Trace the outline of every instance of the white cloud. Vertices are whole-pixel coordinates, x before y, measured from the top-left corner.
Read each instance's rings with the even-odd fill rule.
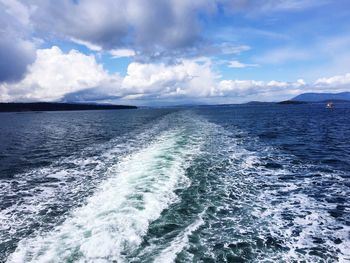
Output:
[[[131,57],[135,56],[136,54],[136,52],[134,50],[126,48],[122,48],[118,49],[112,49],[107,52],[112,56],[112,58]],[[92,43],[88,41],[81,40],[73,37],[73,38],[70,39],[71,41],[80,45],[84,46],[93,51],[100,52],[104,51],[103,50],[102,46],[97,45]]]
[[[273,101],[288,99],[302,92],[333,91],[343,91],[350,83],[350,73],[329,78],[321,78],[308,85],[304,80],[300,79],[295,82],[246,80],[221,80],[221,76],[214,71],[210,58],[184,59],[179,63],[170,65],[163,63],[145,63],[133,62],[129,64],[126,77],[122,77],[117,74],[108,73],[96,60],[94,55],[86,55],[75,50],[65,53],[57,47],[37,50],[37,60],[29,66],[27,76],[17,83],[6,83],[0,84],[0,101],[55,101],[59,100],[74,101],[94,101],[123,99],[130,101],[135,100],[152,101],[191,99],[205,100],[222,98],[230,101],[239,102],[251,100],[260,100]]]
[[[233,68],[241,68],[252,67],[256,67],[259,65],[257,64],[246,64],[236,60],[232,60],[234,61],[229,61],[228,63],[228,67]]]
[[[249,80],[223,80],[218,83],[216,92],[217,96],[232,98],[237,102],[242,102],[251,100],[268,101],[275,101],[288,99],[295,95],[300,93],[305,86],[304,80],[299,80],[296,82],[285,82],[277,81],[273,80],[268,82],[263,81]]]
[[[217,88],[217,95],[220,96],[226,96],[230,95],[239,96],[243,96],[253,92],[257,92],[261,86],[262,87],[265,83],[261,81],[247,80],[221,80]]]
[[[315,86],[332,86],[335,88],[340,87],[338,86],[350,85],[350,73],[346,73],[348,74],[335,76],[328,78],[321,78],[316,80],[315,82]],[[349,88],[348,86],[347,88]]]
[[[25,78],[19,82],[12,84],[5,83],[0,85],[0,101],[50,101],[80,99],[88,98],[91,100],[107,97],[113,98],[117,97],[130,99],[151,97],[156,98],[179,97],[183,96],[194,97],[202,97],[211,96],[215,87],[218,76],[212,70],[210,60],[205,58],[193,60],[183,60],[180,64],[170,65],[163,63],[151,64],[134,62],[129,64],[126,77],[122,78],[117,74],[111,74],[104,70],[102,66],[96,62],[94,55],[86,55],[74,50],[65,53],[59,48],[55,46],[49,49],[41,49],[37,51],[37,58],[35,62],[29,66],[28,72]]]
[[[116,76],[110,75],[104,70],[102,66],[97,63],[94,56],[88,56],[74,50],[64,54],[59,48],[55,46],[49,49],[41,49],[37,51],[37,57],[35,62],[29,66],[27,74],[24,79],[17,83],[13,84],[2,84],[1,100],[32,101],[52,101],[61,99],[65,94],[88,88],[90,88],[106,84],[109,80],[116,79]]]
[[[216,84],[216,80],[218,77],[212,70],[210,60],[206,59],[200,60],[183,60],[181,63],[173,65],[168,65],[163,63],[153,64],[131,63],[128,68],[127,75],[123,81],[123,87],[131,90],[136,93],[159,97],[169,97],[184,96],[203,97],[212,95]]]
[[[109,53],[111,54],[113,58],[130,57],[132,57],[136,55],[136,52],[134,50],[130,49],[111,49]]]
[[[84,41],[73,37],[72,39],[71,37],[71,41],[80,45],[84,46],[93,51],[98,51],[96,52],[102,51],[102,47],[98,45],[93,44],[87,41]]]

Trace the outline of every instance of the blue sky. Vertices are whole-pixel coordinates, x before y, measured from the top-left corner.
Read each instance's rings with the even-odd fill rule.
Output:
[[[139,105],[158,105],[192,103],[238,103],[253,100],[276,101],[290,98],[302,92],[338,92],[348,90],[350,82],[350,2],[345,0],[210,0],[199,0],[194,3],[186,0],[132,0],[128,1],[116,0],[63,0],[59,1],[31,0],[0,0],[0,101],[79,101],[109,103],[129,103]]]

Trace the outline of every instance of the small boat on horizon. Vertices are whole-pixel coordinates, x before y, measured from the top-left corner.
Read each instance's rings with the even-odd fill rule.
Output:
[[[334,106],[332,102],[328,102],[326,105],[327,110],[328,109],[330,109],[334,108]]]

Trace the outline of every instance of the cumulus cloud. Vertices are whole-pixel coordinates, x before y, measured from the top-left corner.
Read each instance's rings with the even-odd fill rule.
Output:
[[[36,61],[28,67],[28,73],[24,79],[17,83],[11,84],[6,83],[1,85],[3,91],[0,95],[2,100],[30,101],[52,101],[61,99],[66,94],[88,88],[92,88],[98,86],[104,87],[112,84],[118,87],[119,76],[116,74],[111,75],[106,72],[101,65],[97,63],[94,56],[88,56],[74,50],[64,54],[59,48],[55,46],[49,49],[38,49]]]
[[[28,33],[30,26],[29,18],[31,10],[26,6],[15,0],[11,1],[7,0],[0,0],[0,59],[0,82],[11,82],[16,81],[22,78],[26,72],[27,66],[35,60],[35,45],[30,39]]]
[[[134,93],[143,96],[149,96],[162,98],[167,97],[181,97],[185,96],[190,97],[203,97],[212,95],[215,87],[218,75],[212,71],[211,61],[207,59],[199,59],[195,60],[184,60],[180,63],[173,65],[168,65],[163,63],[153,64],[138,63],[136,62],[130,64],[128,68],[127,75],[123,81],[123,87],[128,89]]]
[[[65,53],[59,48],[55,46],[49,49],[39,49],[37,52],[37,59],[28,69],[28,73],[24,79],[17,83],[5,83],[0,85],[0,101],[92,101],[123,98],[132,99],[151,98],[182,97],[186,96],[193,97],[203,97],[212,95],[215,84],[218,77],[212,70],[211,63],[209,59],[184,60],[180,63],[171,65],[163,63],[157,63],[151,64],[134,62],[128,65],[127,75],[123,78],[116,73],[112,74],[107,72],[96,60],[94,55],[86,55],[74,50]]]
[[[346,86],[346,88],[349,88],[350,82],[350,73],[348,73],[344,75],[339,75],[328,78],[320,78],[315,81],[315,86],[318,87],[328,87],[332,86],[337,89],[339,88],[342,89]]]
[[[274,100],[285,99],[290,98],[291,95],[300,93],[300,90],[305,86],[305,82],[303,80],[299,80],[295,82],[268,81],[268,82],[263,81],[249,80],[223,80],[219,82],[217,89],[217,96],[223,96],[232,97],[236,98],[236,101],[259,100],[265,100],[269,101]]]
[[[235,98],[237,102],[254,100],[267,101],[273,101],[286,100],[305,92],[340,92],[347,91],[350,84],[350,73],[349,73],[328,78],[321,78],[312,83],[307,83],[302,79],[292,82],[274,81],[276,80],[268,81],[244,80],[221,80],[216,87],[216,96],[230,98]]]
[[[302,79],[294,82],[246,80],[234,80],[230,79],[222,80],[220,75],[215,71],[211,59],[205,57],[194,59],[183,59],[176,64],[158,63],[147,63],[133,62],[128,65],[126,77],[122,77],[116,73],[109,73],[96,60],[94,55],[86,55],[75,50],[64,53],[60,48],[54,46],[48,49],[38,49],[35,62],[28,67],[28,74],[20,81],[16,83],[6,83],[0,84],[0,101],[73,101],[78,102],[106,101],[110,102],[123,101],[135,101],[147,103],[152,100],[165,101],[170,99],[175,100],[180,98],[187,101],[194,100],[219,99],[217,98],[228,99],[232,102],[239,102],[251,100],[281,100],[288,99],[300,93],[308,91],[343,91],[350,82],[350,73],[329,78],[321,78],[313,83],[307,84]]]

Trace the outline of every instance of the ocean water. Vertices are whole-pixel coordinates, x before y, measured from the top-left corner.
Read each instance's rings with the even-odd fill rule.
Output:
[[[1,113],[0,119],[0,262],[220,262],[350,262],[350,105],[342,104],[329,111],[321,105],[288,105],[260,106],[246,105],[190,108],[105,111],[26,113]]]

